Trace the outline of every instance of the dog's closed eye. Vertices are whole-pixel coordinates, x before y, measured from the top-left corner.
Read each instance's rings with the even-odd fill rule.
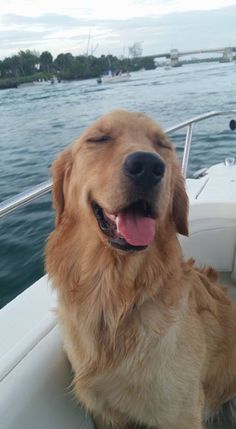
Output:
[[[155,143],[155,146],[162,148],[168,149],[171,150],[171,148],[170,144],[163,139],[157,138],[154,143]]]
[[[111,137],[108,135],[93,135],[95,136],[91,136],[86,139],[86,143],[105,143],[111,140]]]

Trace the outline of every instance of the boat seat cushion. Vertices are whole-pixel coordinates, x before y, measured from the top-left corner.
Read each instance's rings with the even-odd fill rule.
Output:
[[[95,429],[92,420],[87,416],[85,411],[77,404],[72,395],[70,386],[72,379],[71,369],[64,353],[60,336],[57,326],[41,339],[41,340],[4,378],[1,382],[0,387],[0,427],[6,429],[80,429]]]
[[[184,237],[180,236],[180,241],[183,251],[184,256],[186,259],[192,257],[194,258],[199,266],[210,265],[219,271],[226,272],[232,271],[235,264],[236,228],[236,210],[235,205],[229,204],[210,204],[197,201],[191,205],[189,217],[189,237]]]

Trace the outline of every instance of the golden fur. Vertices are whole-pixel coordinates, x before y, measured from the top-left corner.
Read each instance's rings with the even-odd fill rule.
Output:
[[[53,201],[56,212],[56,227],[49,239],[46,252],[46,267],[59,296],[59,319],[63,333],[65,349],[74,371],[74,393],[94,417],[99,428],[133,428],[140,425],[161,429],[203,429],[203,420],[236,395],[236,307],[217,283],[217,274],[211,269],[201,271],[194,268],[193,261],[183,262],[176,232],[187,235],[188,201],[176,155],[171,143],[157,124],[143,114],[115,111],[97,121],[68,149],[63,152],[53,165]],[[108,244],[107,238],[100,230],[91,206],[93,200],[111,213],[116,213],[129,202],[128,184],[121,174],[122,163],[127,155],[136,151],[146,151],[159,154],[165,162],[166,168],[156,203],[157,216],[155,239],[145,250],[138,252],[119,251]]]

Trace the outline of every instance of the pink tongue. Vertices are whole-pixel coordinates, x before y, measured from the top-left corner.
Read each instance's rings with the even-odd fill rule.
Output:
[[[153,241],[155,234],[155,220],[147,217],[143,217],[139,215],[136,215],[133,213],[120,212],[116,218],[116,222],[118,234],[124,238],[129,244],[136,246],[144,246],[149,245]]]

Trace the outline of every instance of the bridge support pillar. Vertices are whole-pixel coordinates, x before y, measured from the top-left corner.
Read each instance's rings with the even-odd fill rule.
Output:
[[[182,65],[180,61],[179,60],[179,51],[176,49],[171,49],[170,54],[170,63],[171,67],[178,67]]]
[[[231,48],[226,48],[223,50],[223,54],[219,61],[219,62],[223,63],[230,62],[233,60],[233,49]]]

